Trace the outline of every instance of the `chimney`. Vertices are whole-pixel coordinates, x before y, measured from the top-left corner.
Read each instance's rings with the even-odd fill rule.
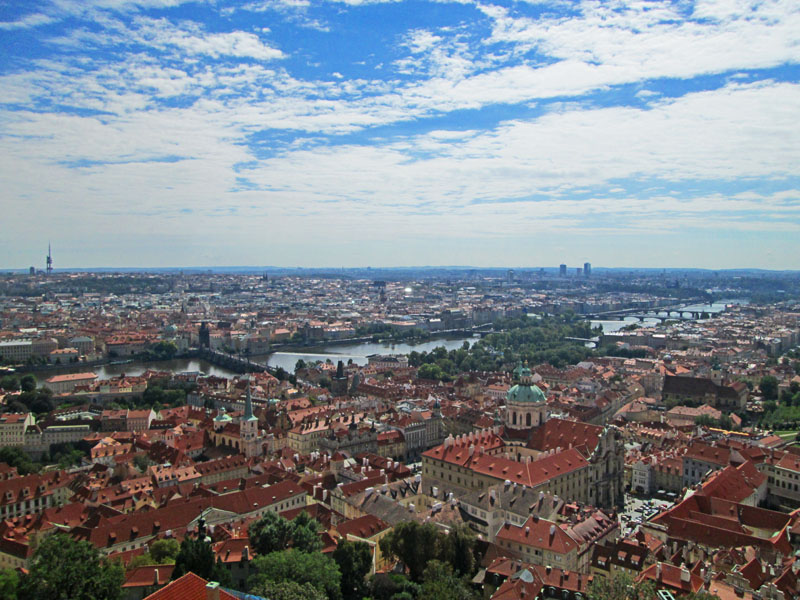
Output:
[[[248,561],[249,559],[249,546],[244,546],[242,553],[242,561]]]
[[[550,536],[554,536],[556,531],[556,527],[554,524],[550,526]]]
[[[685,583],[686,583],[690,582],[691,576],[690,572],[687,568],[682,568],[681,571],[681,581]]]
[[[662,566],[660,562],[657,563],[656,572],[656,581],[660,581],[662,573]]]
[[[206,600],[220,600],[219,586],[219,582],[208,582],[206,586]]]
[[[154,586],[158,586],[159,584],[159,571],[156,567],[156,569],[154,569],[154,579],[153,584]]]

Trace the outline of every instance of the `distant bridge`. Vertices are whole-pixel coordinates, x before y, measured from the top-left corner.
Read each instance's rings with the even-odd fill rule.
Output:
[[[704,313],[711,316],[717,313],[710,311],[691,309],[686,309],[688,305],[682,304],[668,307],[657,307],[648,312],[638,308],[616,310],[584,315],[586,318],[595,319],[616,318],[621,320],[627,317],[634,317],[642,321],[646,319],[657,319],[662,322],[675,319],[700,319]]]
[[[229,354],[213,350],[206,348],[202,348],[199,354],[200,357],[218,366],[223,367],[240,374],[255,372],[269,372],[274,375],[277,370],[264,364],[255,362],[246,357],[234,354]]]

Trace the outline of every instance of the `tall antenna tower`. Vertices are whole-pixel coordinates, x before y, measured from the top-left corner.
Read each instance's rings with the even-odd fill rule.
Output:
[[[46,260],[46,271],[47,275],[51,275],[53,270],[53,264],[52,260],[51,247],[50,243],[48,243],[48,254]]]

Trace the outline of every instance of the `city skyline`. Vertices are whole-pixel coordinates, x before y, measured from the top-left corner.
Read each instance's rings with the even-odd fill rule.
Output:
[[[0,241],[4,268],[44,267],[43,240],[52,240],[54,268],[199,267],[262,264],[308,267],[434,265],[498,266],[584,264],[625,268],[798,269],[800,220],[800,7],[790,1],[601,3],[306,1],[291,0],[238,3],[167,0],[56,0],[4,5],[0,15],[0,142],[4,235]]]

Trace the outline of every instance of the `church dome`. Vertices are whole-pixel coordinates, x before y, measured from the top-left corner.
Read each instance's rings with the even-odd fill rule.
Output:
[[[539,387],[531,383],[522,383],[515,385],[507,391],[507,402],[518,403],[545,403],[546,399],[545,395]]]

